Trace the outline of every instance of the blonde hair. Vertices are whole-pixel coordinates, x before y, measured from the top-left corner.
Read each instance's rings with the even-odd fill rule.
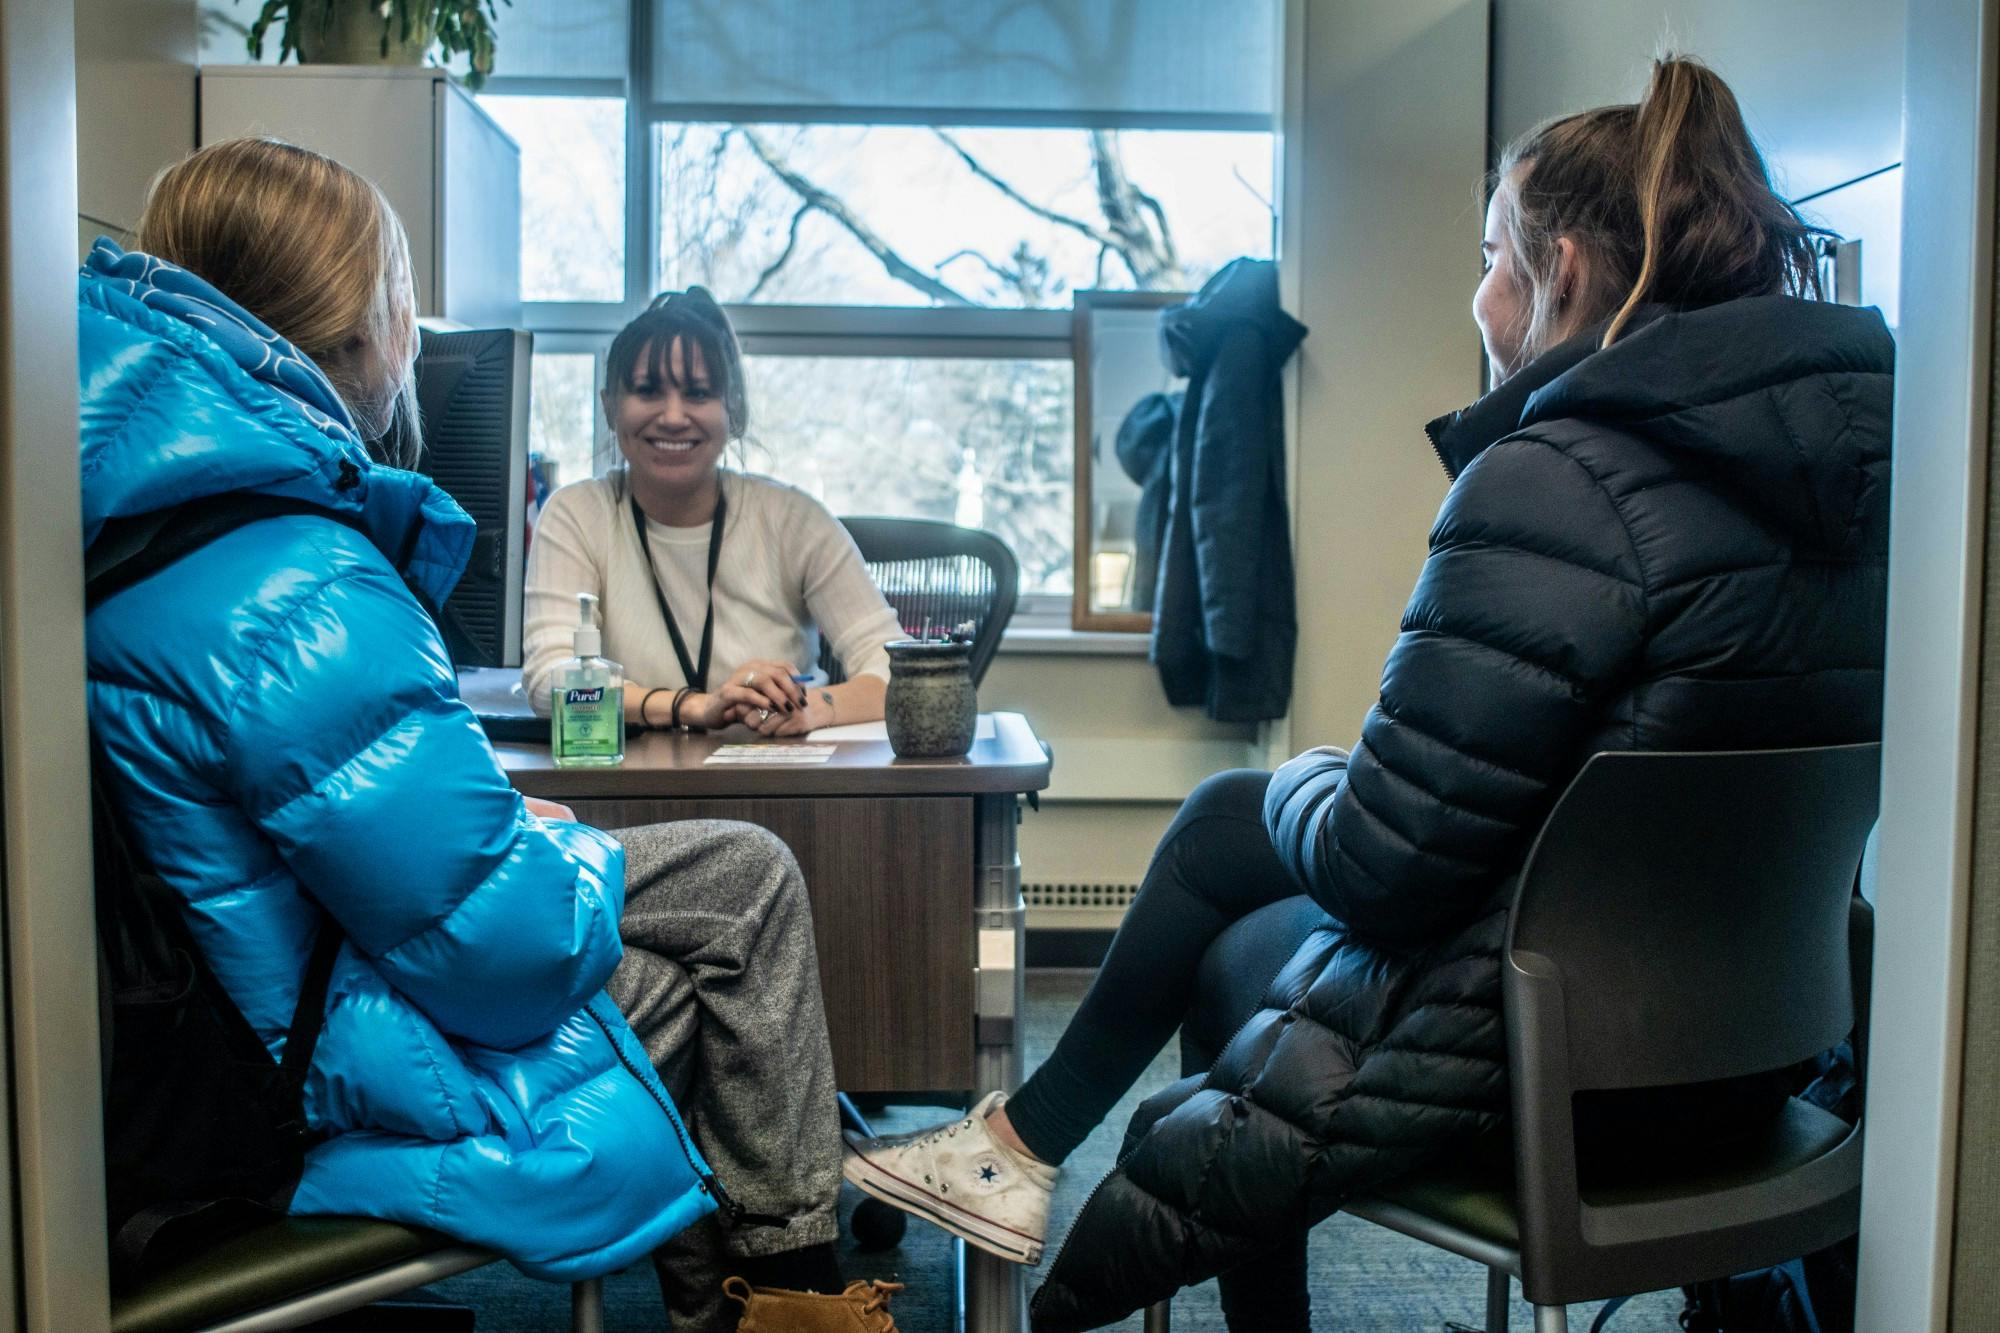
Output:
[[[402,225],[379,188],[327,156],[271,138],[239,138],[206,146],[162,172],[150,188],[134,241],[142,251],[197,274],[263,321],[318,365],[348,408],[361,434],[385,462],[412,467],[421,446],[409,357],[415,347],[414,300],[408,244]]]
[[[1747,296],[1786,293],[1819,297],[1814,228],[1771,188],[1768,171],[1728,84],[1699,61],[1673,55],[1654,61],[1650,84],[1639,103],[1603,107],[1540,124],[1507,147],[1490,182],[1506,234],[1512,275],[1530,295],[1520,363],[1524,364],[1575,331],[1608,319],[1601,346],[1609,347],[1644,301],[1691,308]],[[1571,289],[1560,289],[1558,240],[1567,236],[1582,262]]]

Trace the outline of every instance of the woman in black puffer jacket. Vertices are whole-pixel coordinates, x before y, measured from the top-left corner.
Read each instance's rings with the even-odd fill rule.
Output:
[[[1556,798],[1598,750],[1715,750],[1879,739],[1893,346],[1879,313],[1817,302],[1811,231],[1773,191],[1731,92],[1700,64],[1666,60],[1639,104],[1601,108],[1539,127],[1510,148],[1496,174],[1483,248],[1490,263],[1473,305],[1498,387],[1469,409],[1431,424],[1431,438],[1452,481],[1374,707],[1352,752],[1313,750],[1266,775],[1221,774],[1196,791],[1169,832],[1091,993],[1051,1058],[1004,1109],[954,1125],[949,1141],[857,1145],[849,1177],[886,1195],[868,1165],[905,1169],[918,1153],[941,1181],[960,1165],[1021,1167],[1010,1188],[960,1187],[929,1213],[976,1234],[959,1212],[1025,1215],[1021,1200],[1109,1109],[1187,1013],[1203,951],[1235,919],[1262,910],[1251,953],[1220,978],[1235,1025],[1194,1034],[1218,1055],[1204,1083],[1156,1100],[1141,1117],[1143,1136],[1081,1213],[1033,1306],[1037,1329],[1093,1328],[1216,1273],[1232,1330],[1305,1329],[1304,1231],[1347,1198],[1503,1123],[1506,1101],[1497,958],[1510,882]],[[1602,1111],[1694,1148],[1753,1129],[1784,1093],[1765,1079],[1655,1093]]]

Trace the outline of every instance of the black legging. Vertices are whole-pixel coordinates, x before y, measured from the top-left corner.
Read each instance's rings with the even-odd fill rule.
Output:
[[[1226,928],[1256,910],[1300,893],[1271,848],[1261,812],[1269,772],[1238,769],[1211,776],[1189,795],[1162,840],[1086,997],[1049,1057],[1007,1102],[1008,1119],[1032,1152],[1043,1161],[1059,1165],[1108,1114],[1188,1016],[1203,955]],[[1248,1016],[1268,983],[1321,915],[1308,899],[1298,898],[1299,910],[1283,917],[1282,925],[1247,942],[1226,973],[1232,996],[1205,995],[1202,1012],[1230,1016],[1228,1031],[1189,1035],[1212,1058],[1235,1025]]]
[[[1107,1115],[1191,1012],[1204,956],[1220,934],[1239,919],[1272,904],[1267,926],[1230,941],[1230,957],[1211,961],[1198,1013],[1203,1029],[1184,1034],[1184,1048],[1196,1061],[1211,1060],[1261,999],[1268,984],[1324,915],[1297,887],[1276,858],[1263,824],[1262,803],[1270,773],[1238,769],[1206,779],[1186,800],[1164,836],[1090,990],[1048,1059],[1006,1104],[1009,1121],[1031,1151],[1044,1161],[1060,1164]],[[1303,1232],[1268,1255],[1220,1278],[1221,1303],[1230,1328],[1275,1333],[1307,1329],[1306,1236]]]

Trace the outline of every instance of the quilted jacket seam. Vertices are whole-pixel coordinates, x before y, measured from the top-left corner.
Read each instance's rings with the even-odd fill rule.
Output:
[[[1536,660],[1521,653],[1458,630],[1418,626],[1407,632],[1434,634],[1457,640],[1488,652],[1504,656],[1560,683],[1572,694],[1581,695],[1588,683],[1557,668]]]
[[[1468,536],[1447,541],[1432,553],[1468,551],[1481,549],[1509,551],[1535,559],[1557,564],[1627,586],[1638,587],[1643,586],[1638,581],[1614,570],[1605,569],[1562,554],[1529,546],[1518,541],[1502,540],[1486,536]]]
[[[1641,600],[1641,657],[1644,644],[1652,638],[1653,614],[1653,596],[1645,562],[1625,511],[1619,500],[1591,469],[1565,447],[1543,440],[1550,447],[1581,470],[1603,497],[1625,536],[1635,566],[1641,576],[1635,586]],[[1636,711],[1629,727],[1627,746],[1633,749],[1640,748],[1640,735]]]
[[[1635,580],[1622,580],[1639,591],[1644,609],[1644,622],[1648,627],[1652,624],[1650,583],[1646,564],[1622,504],[1594,471],[1567,447],[1540,436],[1525,436],[1547,447],[1581,471],[1605,501],[1607,506],[1618,521],[1639,577]]]
[[[1501,815],[1487,815],[1439,791],[1433,791],[1388,761],[1381,751],[1370,751],[1376,758],[1376,771],[1455,813],[1503,833],[1516,833],[1514,822]],[[1354,797],[1366,812],[1368,805],[1357,790]],[[1355,787],[1351,774],[1348,778],[1348,787]]]
[[[233,734],[237,715],[255,680],[255,668],[263,663],[280,633],[288,629],[294,621],[326,596],[335,586],[368,576],[373,571],[359,570],[346,570],[329,575],[307,592],[298,597],[296,604],[281,618],[267,629],[248,656],[243,680],[239,683],[222,711],[222,719],[225,735]],[[336,769],[352,759],[351,754]]]
[[[1820,568],[1848,570],[1885,563],[1878,558],[1860,558],[1848,560],[1798,558],[1794,557],[1710,570],[1688,575],[1656,586],[1654,590],[1656,596],[1679,590],[1693,584],[1713,580],[1731,578],[1772,569],[1807,569]]]
[[[1691,680],[1707,684],[1751,684],[1765,682],[1796,680],[1822,674],[1864,672],[1880,674],[1883,669],[1880,663],[1860,663],[1856,664],[1831,664],[1782,673],[1735,674],[1721,679],[1704,676],[1689,670],[1663,671],[1647,682],[1649,688],[1668,681]]]
[[[498,864],[504,863],[506,856],[503,852],[500,862],[481,873],[469,889],[448,909],[421,925],[395,944],[381,950],[377,957],[386,960],[424,936],[444,926],[463,911],[474,898],[493,884],[493,877]],[[508,842],[509,852],[518,843],[520,835],[518,828]]]
[[[1789,447],[1801,474],[1799,485],[1812,518],[1815,533],[1824,533],[1827,529],[1826,518],[1816,491],[1809,481],[1812,471],[1808,454],[1798,437],[1790,412],[1781,410],[1775,412],[1783,438]],[[1791,386],[1796,390],[1802,386],[1795,383]]]
[[[1368,800],[1349,778],[1346,785],[1350,797],[1371,822],[1388,833],[1419,862],[1430,860],[1476,871],[1484,867],[1482,862],[1471,861],[1443,852],[1421,846],[1418,841],[1402,831],[1369,804]]]
[[[118,676],[95,674],[87,666],[86,685],[133,694],[139,694],[172,706],[190,721],[202,729],[219,752],[226,751],[226,734],[218,734],[218,723],[188,701],[146,683]],[[199,802],[205,805],[218,804],[222,802]]]
[[[86,481],[105,465],[121,443],[141,410],[150,400],[172,369],[176,369],[181,361],[191,360],[184,350],[168,343],[173,359],[163,358],[156,362],[142,385],[134,387],[129,404],[116,426],[109,429],[106,445],[92,451],[89,459],[81,468],[78,475],[80,482]],[[116,318],[100,311],[105,318]]]
[[[1862,522],[1862,499],[1869,485],[1865,467],[1856,467],[1852,473],[1852,481],[1847,499],[1847,520],[1842,526],[1842,546],[1850,549],[1856,546]],[[1855,414],[1848,396],[1852,387],[1843,379],[1827,376],[1819,382],[1842,419],[1841,435],[1844,439],[1852,436],[1855,424]]]
[[[460,1118],[448,1085],[444,1077],[442,1064],[438,1057],[427,1032],[420,1026],[415,1029],[421,1044],[427,1068],[443,1103],[455,1137],[465,1137],[470,1131]]]
[[[338,584],[375,576],[377,571],[362,569],[336,573],[299,598],[298,604],[270,629],[249,660],[249,667],[226,712],[226,734],[233,735],[234,718],[255,676],[254,667],[263,660],[280,633]],[[322,778],[264,813],[258,822],[274,818],[300,802],[318,796],[326,780],[342,771],[409,717],[436,702],[438,696],[426,694],[395,715],[348,754],[328,766]],[[375,958],[386,958],[455,916],[490,881],[495,868],[505,860],[505,851],[498,860],[485,868],[467,891],[446,910],[429,919],[394,944],[373,953]],[[224,756],[225,769],[230,762],[227,750]],[[517,840],[509,839],[509,852]]]
[[[1359,1101],[1418,1107],[1424,1110],[1438,1110],[1471,1114],[1498,1114],[1502,1108],[1491,1104],[1454,1103],[1438,1098],[1399,1097],[1356,1089],[1351,1082],[1343,1094],[1344,1100],[1349,1104]],[[1495,1062],[1488,1060],[1480,1062],[1491,1068]],[[1428,1137],[1418,1129],[1417,1137]],[[1405,1126],[1416,1131],[1415,1126]]]
[[[1403,716],[1381,699],[1376,705],[1393,723],[1453,752],[1484,766],[1540,787],[1546,785],[1546,780],[1469,750],[1432,732]]]

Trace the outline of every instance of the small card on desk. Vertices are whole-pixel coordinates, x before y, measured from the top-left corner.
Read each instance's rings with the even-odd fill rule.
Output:
[[[704,764],[815,764],[827,762],[838,748],[830,744],[791,744],[743,743],[721,745],[704,760]]]

